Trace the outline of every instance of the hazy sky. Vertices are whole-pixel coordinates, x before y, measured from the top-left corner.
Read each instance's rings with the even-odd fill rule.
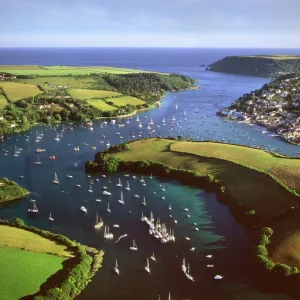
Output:
[[[53,46],[90,46],[161,47],[248,47],[279,48],[300,47],[300,0],[154,0],[13,0],[1,0],[0,47],[19,46],[31,47],[40,46],[46,47]]]

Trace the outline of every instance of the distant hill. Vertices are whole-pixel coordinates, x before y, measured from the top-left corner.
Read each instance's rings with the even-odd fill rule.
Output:
[[[228,56],[209,65],[206,69],[212,71],[228,73],[246,75],[261,77],[275,78],[281,75],[292,73],[300,73],[300,56],[278,55],[259,55],[255,56]]]

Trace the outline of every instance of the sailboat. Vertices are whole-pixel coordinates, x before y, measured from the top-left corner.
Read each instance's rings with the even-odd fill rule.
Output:
[[[135,251],[137,251],[138,250],[137,246],[135,242],[135,240],[133,240],[133,244],[130,248],[130,250]]]
[[[54,219],[51,214],[51,213],[50,211],[49,218],[47,218],[51,221],[54,221]]]
[[[164,117],[163,116],[162,123],[165,124],[165,122],[166,122]]]
[[[108,239],[112,239],[113,238],[113,234],[111,233],[109,233],[109,227],[108,226],[106,227],[105,225],[104,234],[104,238]]]
[[[139,122],[140,120],[138,115],[136,118],[136,122]]]
[[[172,121],[175,121],[176,120],[174,115],[173,114]]]
[[[108,202],[108,204],[107,210],[110,214],[111,212],[110,207]]]
[[[106,145],[109,149],[110,145],[110,144],[109,139]]]
[[[57,133],[55,140],[58,141],[60,141],[60,135]]]
[[[55,184],[59,184],[59,182],[56,172],[54,178],[53,183]]]
[[[142,176],[140,180],[140,182],[145,182],[143,175]]]
[[[149,274],[151,273],[150,270],[149,260],[147,257],[147,263],[145,269]]]
[[[130,186],[128,180],[127,182],[127,186],[125,187],[125,191],[126,190],[130,191]]]
[[[161,190],[164,191],[165,191],[165,189],[164,185],[163,185]]]
[[[144,196],[142,203],[142,205],[146,206],[146,201]]]
[[[151,172],[150,179],[154,178],[153,177],[152,174]]]
[[[96,215],[96,219],[95,226],[94,224],[95,229],[101,228],[103,226],[103,222],[101,216],[99,220],[98,212]]]
[[[28,212],[34,213],[38,213],[38,209],[34,201],[33,203],[33,208],[29,209],[28,208]]]
[[[154,251],[152,255],[150,258],[154,261],[156,261],[156,259],[154,255]]]
[[[90,185],[88,192],[93,193],[92,185]]]
[[[178,104],[176,103],[175,108],[177,111],[178,107]]]
[[[149,124],[152,125],[154,124],[153,119],[151,117]]]
[[[115,267],[114,266],[114,271],[118,276],[119,274],[119,272],[117,258],[116,260]]]
[[[123,206],[124,204],[124,200],[122,191],[121,190],[120,199],[119,198],[118,203],[122,204]]]
[[[142,128],[142,124],[143,123],[139,122],[138,127],[141,128]]]
[[[38,154],[37,156],[37,161],[35,161],[35,165],[41,165],[42,163],[40,160]]]
[[[182,270],[185,274],[186,272],[187,268],[186,270],[185,257],[183,260],[182,266]]]
[[[170,203],[169,208],[170,212],[172,210],[171,205]]]
[[[117,185],[115,186],[122,187],[122,183],[119,177],[119,180],[117,184],[115,184]]]
[[[186,275],[187,278],[192,281],[195,281],[193,277],[190,275],[190,271],[189,264],[188,265]]]

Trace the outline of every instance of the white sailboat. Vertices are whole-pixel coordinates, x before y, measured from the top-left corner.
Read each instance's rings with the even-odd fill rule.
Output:
[[[136,122],[139,122],[140,120],[138,115],[136,118]]]
[[[108,149],[110,146],[110,144],[109,139],[106,145]]]
[[[125,187],[125,191],[126,190],[130,191],[130,186],[128,180],[127,182],[127,186]]]
[[[113,234],[109,232],[109,227],[108,226],[106,227],[105,225],[104,234],[104,238],[108,239],[112,239],[113,238]]]
[[[116,260],[115,267],[114,266],[114,271],[118,276],[119,274],[119,272],[117,258]]]
[[[170,203],[168,210],[169,208],[170,212],[172,210],[171,205]]]
[[[118,203],[122,204],[123,206],[124,204],[124,200],[122,191],[121,190],[120,199],[119,198]]]
[[[107,196],[111,196],[111,193],[105,190],[102,192],[102,194]]]
[[[153,177],[152,174],[151,172],[150,179],[154,178]]]
[[[189,264],[188,265],[186,275],[187,278],[192,281],[195,281],[193,277],[190,275],[190,271]]]
[[[54,219],[51,214],[51,213],[50,211],[49,218],[47,218],[51,221],[54,221]]]
[[[165,124],[165,122],[166,122],[164,117],[163,116],[162,123]]]
[[[142,205],[146,206],[147,204],[146,205],[145,195],[143,198]]]
[[[182,266],[182,270],[185,274],[187,270],[186,266],[185,259],[185,258],[183,260]]]
[[[92,185],[90,185],[88,192],[93,193]]]
[[[33,203],[33,207],[29,209],[28,208],[28,212],[34,213],[38,213],[38,209],[34,201]]]
[[[110,214],[111,212],[110,207],[108,202],[108,204],[107,210]]]
[[[150,258],[154,261],[156,261],[156,259],[154,255],[154,251],[152,255]]]
[[[60,141],[60,135],[57,133],[55,140],[58,141]]]
[[[145,269],[149,274],[151,274],[149,262],[149,260],[147,257],[147,263]]]
[[[152,125],[154,124],[153,119],[151,117],[149,124]]]
[[[140,180],[140,182],[145,182],[143,175],[142,176]]]
[[[87,209],[83,206],[81,206],[80,209],[82,212],[87,213]]]
[[[59,182],[57,174],[55,172],[55,174],[53,182],[55,184],[59,184]]]
[[[120,177],[119,180],[117,184],[115,185],[118,187],[122,187],[122,183]]]
[[[39,155],[37,155],[37,160],[35,161],[35,165],[41,165],[42,163],[39,158]]]
[[[101,216],[99,220],[98,212],[96,215],[96,221],[94,226],[96,230],[97,229],[98,229],[102,227],[103,226],[103,222]]]
[[[143,123],[139,122],[138,127],[141,128],[142,128],[142,124]]]
[[[165,191],[165,189],[164,185],[163,185],[161,190],[164,191]]]
[[[137,246],[135,242],[135,240],[133,240],[133,244],[130,248],[130,250],[135,251],[137,251],[138,250]]]

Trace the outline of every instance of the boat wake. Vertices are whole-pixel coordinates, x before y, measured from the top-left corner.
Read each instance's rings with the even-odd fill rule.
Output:
[[[121,235],[116,241],[112,242],[109,243],[117,243],[123,238],[129,236],[127,234],[123,234],[125,235]]]

